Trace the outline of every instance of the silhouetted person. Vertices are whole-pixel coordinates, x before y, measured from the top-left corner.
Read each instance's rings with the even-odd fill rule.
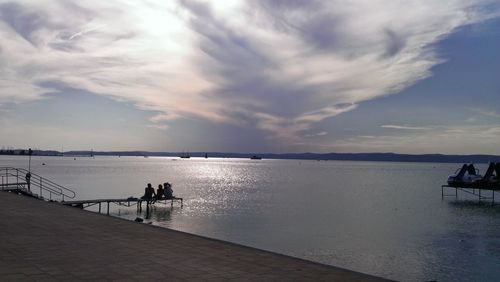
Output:
[[[140,198],[142,199],[149,200],[154,199],[152,198],[156,196],[155,193],[154,189],[151,184],[152,183],[148,183],[146,188],[145,189],[145,194]]]
[[[167,182],[168,183],[164,183],[164,194],[166,199],[170,199],[174,198],[173,193],[172,185],[171,184]]]
[[[30,172],[27,172],[25,176],[25,180],[27,184],[28,191],[30,191],[30,184],[31,176]]]
[[[160,184],[159,183],[156,193],[156,199],[159,200],[164,196],[164,190],[162,185]]]

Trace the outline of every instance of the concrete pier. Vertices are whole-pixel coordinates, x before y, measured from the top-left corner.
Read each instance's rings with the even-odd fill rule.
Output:
[[[77,281],[90,280],[113,281],[207,281],[383,281],[383,279],[343,269],[272,253],[256,249],[167,229],[154,227],[144,224],[106,216],[54,203],[50,203],[6,192],[0,193],[0,281]]]

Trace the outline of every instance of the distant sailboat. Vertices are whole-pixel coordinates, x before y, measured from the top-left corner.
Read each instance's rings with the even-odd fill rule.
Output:
[[[189,159],[190,157],[189,153],[183,153],[180,157],[180,158]]]
[[[254,155],[251,157],[250,158],[250,159],[255,160],[261,160],[262,158],[260,156]]]

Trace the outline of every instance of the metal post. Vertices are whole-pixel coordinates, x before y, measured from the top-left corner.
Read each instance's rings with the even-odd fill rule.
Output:
[[[110,203],[108,200],[107,205],[107,215],[109,215],[109,209]]]
[[[101,213],[101,202],[99,202],[99,213]]]
[[[33,152],[31,148],[30,147],[28,151],[29,157],[29,163],[28,172],[30,172],[31,162],[31,158],[32,152]]]

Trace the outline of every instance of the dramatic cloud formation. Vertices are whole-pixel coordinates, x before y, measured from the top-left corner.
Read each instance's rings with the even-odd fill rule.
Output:
[[[0,1],[0,104],[24,102],[43,98],[60,85],[135,103],[138,107],[158,113],[151,121],[156,128],[167,129],[170,121],[180,119],[200,119],[246,127],[250,126],[271,133],[271,137],[298,143],[316,123],[356,108],[360,102],[395,93],[430,75],[430,68],[442,62],[432,46],[461,26],[476,23],[498,15],[496,0],[424,0],[402,1],[385,0],[363,1],[287,1],[279,0],[241,1],[94,1],[28,1]],[[422,129],[426,128],[385,125],[386,129]],[[328,134],[320,131],[317,136]]]

